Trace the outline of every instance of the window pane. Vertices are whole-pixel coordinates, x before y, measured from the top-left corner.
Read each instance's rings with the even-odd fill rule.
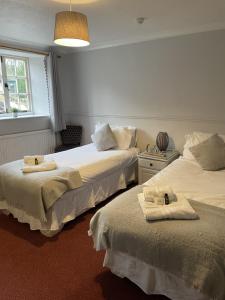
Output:
[[[18,93],[27,93],[26,79],[17,79],[18,91]]]
[[[15,60],[13,59],[7,59],[9,58],[5,59],[6,70],[7,76],[15,76]]]
[[[0,65],[0,93],[3,94],[4,93],[3,82],[2,73],[1,62]]]
[[[0,76],[0,93],[4,94],[2,93],[4,93],[3,82],[2,78]]]
[[[16,76],[26,76],[26,72],[25,63],[23,60],[16,60]]]
[[[18,95],[10,95],[10,106],[11,108],[15,108],[19,109],[19,99]]]
[[[17,93],[17,84],[16,80],[8,80],[8,83],[9,93]]]
[[[30,111],[30,108],[28,95],[21,95],[19,96],[20,110],[25,112],[26,111]]]
[[[29,78],[27,78],[27,68],[29,61],[25,59],[21,58],[7,57],[3,57],[4,70],[6,74],[7,81],[5,82],[9,85],[7,87],[8,91],[6,95],[7,98],[5,100],[4,94],[5,88],[4,86],[2,72],[0,63],[0,113],[7,111],[8,107],[10,112],[13,109],[17,109],[18,111],[27,112],[31,111],[31,107],[30,100],[31,95],[29,93]],[[7,106],[9,102],[9,107]]]
[[[4,95],[1,95],[0,93],[0,113],[5,113],[6,111],[5,106],[5,102]]]

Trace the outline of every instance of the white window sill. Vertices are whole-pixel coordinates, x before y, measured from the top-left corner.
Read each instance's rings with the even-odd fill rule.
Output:
[[[51,116],[47,115],[36,115],[27,114],[23,115],[18,115],[17,117],[9,116],[0,116],[0,121],[3,120],[13,120],[24,119],[28,119],[39,118],[48,117],[48,118]]]

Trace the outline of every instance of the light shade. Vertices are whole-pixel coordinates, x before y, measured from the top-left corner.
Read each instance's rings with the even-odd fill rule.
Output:
[[[54,41],[56,44],[64,46],[73,47],[81,47],[88,46],[90,43],[88,30],[88,26],[87,17],[84,15],[80,13],[72,11],[64,11],[56,14],[55,26]]]

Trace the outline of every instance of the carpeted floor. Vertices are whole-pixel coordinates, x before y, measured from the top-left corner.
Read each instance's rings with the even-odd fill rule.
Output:
[[[147,296],[137,287],[127,279],[121,279],[112,274],[108,269],[102,267],[104,253],[94,251],[92,241],[87,234],[90,219],[97,209],[93,209],[65,226],[64,230],[56,237],[51,239],[47,239],[38,232],[34,231],[30,231],[28,225],[21,224],[11,217],[0,215],[0,300],[74,300],[99,300],[103,299],[114,300],[126,299],[133,300],[137,299],[164,300],[168,298],[161,296]]]

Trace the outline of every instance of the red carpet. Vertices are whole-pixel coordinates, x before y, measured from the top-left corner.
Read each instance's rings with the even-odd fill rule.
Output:
[[[77,300],[81,299],[96,300],[106,299],[111,300],[133,299],[164,300],[168,298],[161,296],[147,296],[137,287],[127,279],[121,279],[112,274],[108,269],[102,267],[104,253],[96,252],[93,248],[92,240],[88,237],[87,233],[89,226],[89,222],[95,210],[91,210],[76,220],[66,225],[63,231],[56,237],[51,239],[47,239],[38,232],[34,231],[30,231],[28,225],[21,224],[11,217],[0,215],[0,300],[43,300],[47,299],[56,300]]]

